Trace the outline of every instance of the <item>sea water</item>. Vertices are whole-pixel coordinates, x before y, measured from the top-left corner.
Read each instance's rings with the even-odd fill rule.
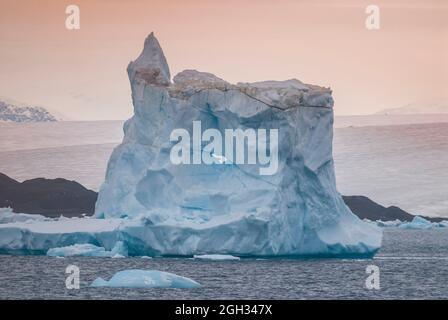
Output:
[[[448,229],[428,230],[412,230],[386,229],[384,235],[383,247],[374,259],[359,260],[351,259],[242,259],[238,261],[207,261],[184,258],[163,258],[143,259],[138,257],[117,259],[84,257],[62,258],[43,256],[0,256],[0,299],[208,299],[448,299]],[[196,289],[160,289],[94,288],[88,287],[95,278],[101,277],[107,280],[116,272],[127,269],[152,269],[170,272],[190,278],[200,283],[203,287]],[[80,271],[80,289],[67,289],[65,281],[68,274],[65,273],[67,265],[76,265]],[[379,290],[366,288],[366,280],[369,275],[366,271],[368,265],[379,266]]]

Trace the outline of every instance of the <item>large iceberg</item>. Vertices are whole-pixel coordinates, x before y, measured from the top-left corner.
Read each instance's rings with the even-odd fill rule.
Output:
[[[120,237],[132,251],[150,255],[232,254],[238,256],[371,256],[378,250],[381,244],[381,230],[357,218],[344,203],[336,188],[332,150],[333,124],[333,101],[330,89],[303,83],[297,79],[231,84],[211,74],[194,70],[182,71],[171,80],[168,64],[157,40],[152,32],[146,40],[141,54],[127,69],[131,85],[135,115],[124,124],[124,142],[115,149],[109,161],[105,181],[100,190],[95,212],[96,218],[130,218],[125,228],[120,228]],[[235,140],[228,134],[243,137]]]
[[[135,115],[124,124],[124,142],[114,150],[109,161],[105,181],[101,188],[93,218],[73,218],[45,219],[41,217],[11,216],[11,211],[0,212],[0,253],[25,253],[58,255],[141,256],[190,256],[219,255],[272,257],[285,256],[345,256],[370,257],[381,247],[381,229],[356,217],[345,204],[336,187],[332,150],[333,126],[333,101],[330,89],[307,84],[295,80],[231,84],[209,73],[187,70],[176,75],[172,82],[167,62],[157,39],[151,34],[146,40],[142,54],[128,66]]]

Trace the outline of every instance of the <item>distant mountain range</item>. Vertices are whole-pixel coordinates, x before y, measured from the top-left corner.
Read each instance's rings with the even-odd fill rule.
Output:
[[[404,106],[395,108],[384,109],[374,114],[381,115],[394,115],[427,114],[448,114],[448,101],[440,101],[438,102],[433,102],[427,103],[429,102],[410,103]]]
[[[63,120],[63,117],[42,107],[23,104],[0,98],[0,122],[50,122]]]

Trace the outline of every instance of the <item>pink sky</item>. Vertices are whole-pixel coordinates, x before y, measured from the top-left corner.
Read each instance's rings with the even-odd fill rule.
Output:
[[[334,94],[336,115],[369,114],[385,108],[398,107],[414,102],[430,103],[448,99],[448,3],[443,0],[422,1],[404,0],[365,1],[359,0],[314,1],[286,0],[222,0],[132,0],[128,1],[108,0],[44,0],[34,1],[16,0],[1,0],[0,5],[0,96],[24,102],[42,105],[59,111],[72,119],[90,120],[97,119],[125,119],[133,114],[126,65],[140,53],[146,35],[154,31],[163,48],[173,75],[188,68],[211,72],[230,82],[272,80],[296,78],[308,83],[332,87]],[[65,28],[65,7],[70,4],[79,5],[81,12],[81,30],[71,32]],[[367,4],[377,4],[381,9],[381,30],[369,31],[364,26]]]

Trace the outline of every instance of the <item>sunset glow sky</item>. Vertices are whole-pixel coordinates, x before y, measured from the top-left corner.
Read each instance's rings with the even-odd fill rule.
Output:
[[[229,82],[298,79],[303,82],[332,87],[335,99],[335,111],[337,115],[370,114],[385,108],[397,107],[416,102],[436,102],[448,98],[448,2],[443,0],[421,1],[415,0],[387,0],[383,1],[343,0],[332,1],[268,0],[129,0],[42,0],[36,1],[14,0],[0,0],[0,97],[45,106],[59,111],[71,119],[82,120],[107,119],[125,119],[133,114],[126,68],[128,63],[139,55],[146,35],[154,31],[164,50],[173,76],[184,69],[196,69],[213,73]],[[365,9],[368,4],[377,4],[381,9],[381,30],[369,31],[365,28]],[[73,32],[65,28],[65,7],[70,4],[79,5],[81,12],[81,29]]]

